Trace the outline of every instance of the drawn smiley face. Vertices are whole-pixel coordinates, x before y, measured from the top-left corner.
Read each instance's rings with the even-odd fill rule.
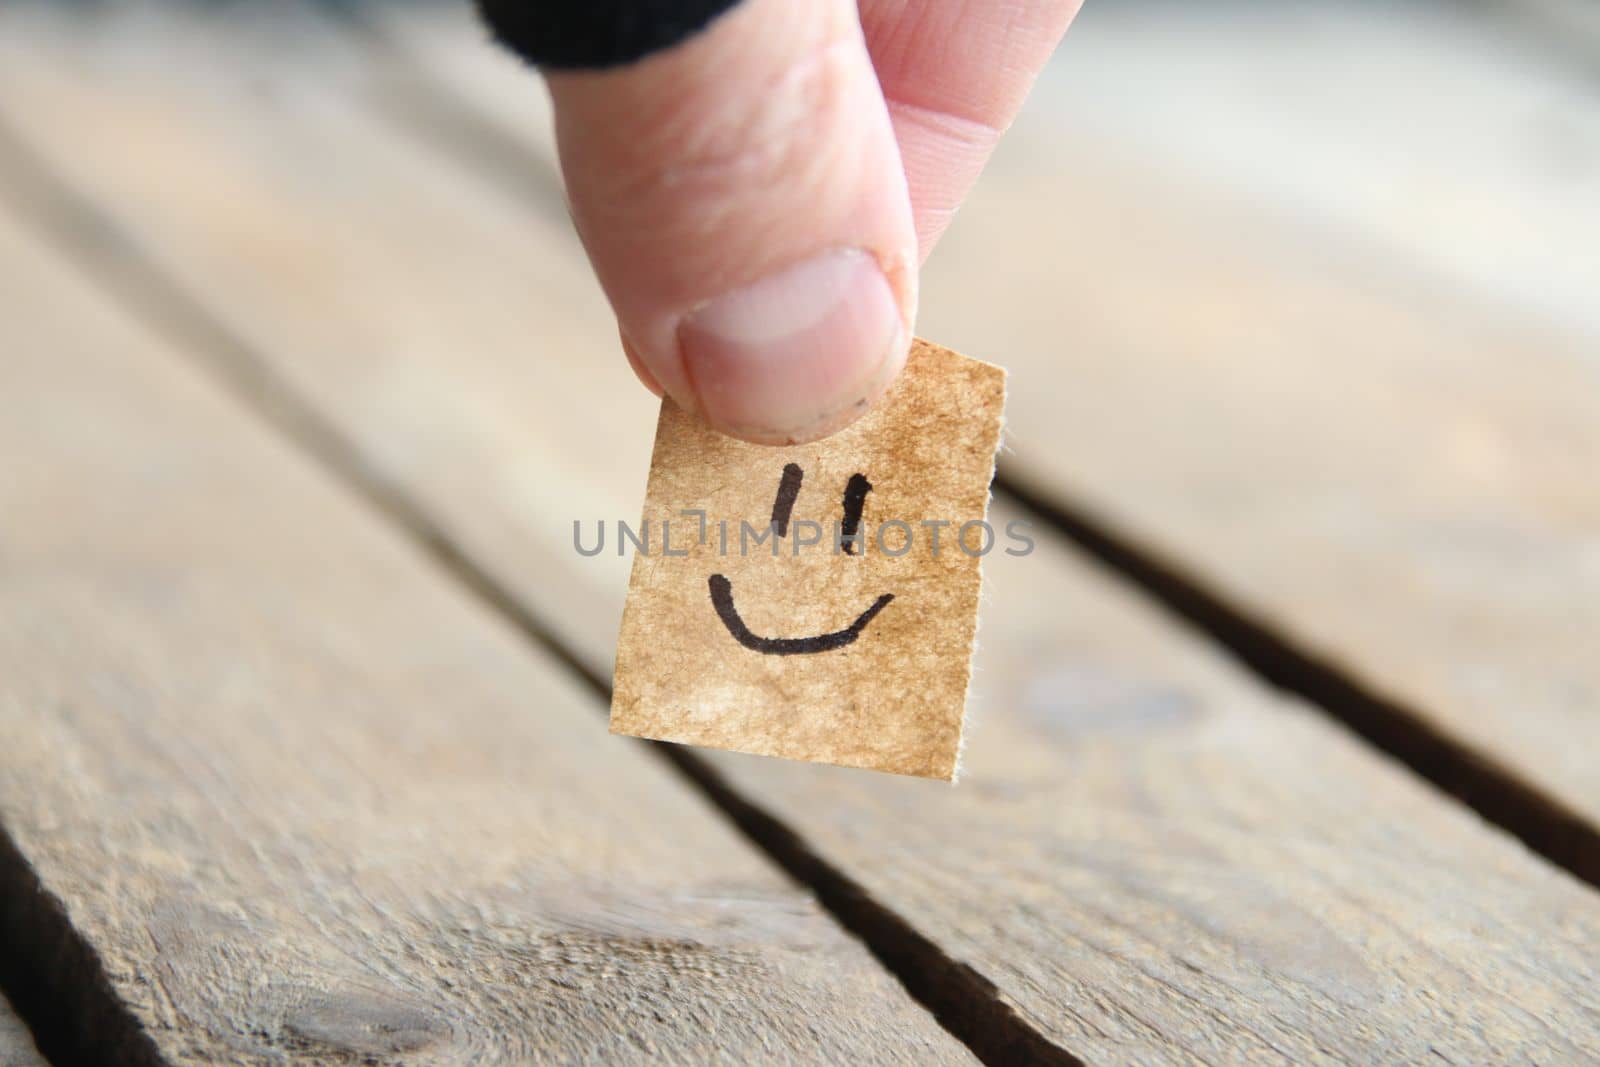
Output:
[[[633,553],[629,598],[618,637],[611,726],[614,733],[949,780],[956,768],[974,643],[981,561],[960,550],[955,539],[959,523],[984,516],[999,435],[1005,376],[999,369],[919,341],[891,390],[855,424],[822,441],[777,448],[734,440],[669,401],[662,404],[643,515],[654,551]],[[929,523],[946,522],[942,551],[934,551]]]
[[[710,597],[714,610],[730,634],[745,648],[768,655],[792,655],[822,653],[843,647],[856,641],[867,626],[894,598],[892,593],[883,593],[848,626],[826,633],[802,637],[765,637],[757,635],[745,624],[734,603],[731,581],[722,573],[713,573],[708,579]],[[873,486],[859,471],[849,478],[843,497],[843,514],[840,529],[843,550],[853,555],[866,497]],[[787,535],[790,518],[803,481],[803,469],[794,462],[783,467],[772,511],[771,526],[774,538]]]

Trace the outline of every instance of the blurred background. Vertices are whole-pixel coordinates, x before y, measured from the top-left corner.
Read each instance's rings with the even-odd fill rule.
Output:
[[[1473,744],[1534,759],[1528,771],[1591,797],[1594,777],[1567,732],[1588,725],[1596,696],[1586,633],[1600,631],[1600,343],[1600,20],[1587,2],[1218,3],[1089,2],[925,271],[920,328],[925,337],[1006,366],[1012,374],[1002,484],[1083,522],[1314,653],[1351,666],[1417,707],[1446,710]],[[614,325],[567,220],[540,80],[488,42],[467,3],[77,3],[22,0],[0,9],[0,203],[281,420],[317,453],[358,480],[402,486],[469,550],[532,572],[588,669],[607,677],[628,561],[571,559],[570,518],[635,514],[649,455],[655,408],[618,353]]]

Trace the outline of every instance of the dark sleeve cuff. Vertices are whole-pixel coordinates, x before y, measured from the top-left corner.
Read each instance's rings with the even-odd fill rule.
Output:
[[[739,0],[476,0],[486,25],[500,42],[536,66],[552,68],[595,69],[624,65],[688,39]]]

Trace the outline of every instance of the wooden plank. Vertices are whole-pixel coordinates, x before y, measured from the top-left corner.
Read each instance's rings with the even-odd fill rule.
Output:
[[[1586,473],[1600,464],[1600,340],[1598,168],[1585,149],[1600,133],[1585,75],[1463,8],[1414,5],[1381,13],[1290,4],[1272,10],[1102,7],[1079,19],[1060,55],[924,274],[923,325],[929,334],[1005,361],[1013,372],[1012,447],[1001,468],[1013,485],[1109,521],[1162,566],[1215,591],[1240,614],[1354,683],[1328,695],[1360,729],[1591,881],[1600,882],[1600,785],[1586,755],[1600,744],[1600,674],[1589,634],[1600,632],[1600,578],[1593,535],[1600,506]],[[547,124],[518,88],[515,64],[484,60],[476,33],[436,9],[390,11],[382,23],[426,72],[491,116],[495,132],[550,154]],[[1019,247],[1058,250],[1039,271],[1014,270]],[[1365,76],[1349,87],[1340,74],[1359,61]]]
[[[1229,200],[1253,218],[1221,235],[1219,266],[1227,266],[1234,245],[1290,240],[1286,253],[1310,266],[1345,251],[1370,257],[1390,275],[1420,274],[1450,289],[1573,327],[1599,328],[1600,261],[1584,252],[1600,241],[1600,215],[1592,196],[1600,165],[1588,148],[1600,134],[1591,70],[1509,29],[1519,21],[1515,6],[1404,2],[1376,8],[1292,0],[1266,8],[1235,0],[1200,9],[1189,5],[1090,7],[1074,25],[1054,64],[1039,81],[1020,134],[1000,159],[1002,171],[1052,161],[1058,200],[1078,191],[1071,175],[1080,156],[1109,158],[1169,178],[1182,194],[1172,213],[1200,218]],[[1095,180],[1092,165],[1086,198],[1119,214],[1131,239],[1146,228],[1128,216],[1132,195],[1113,196]],[[1164,211],[1147,226],[1166,224]]]
[[[372,416],[433,407],[439,435],[423,427],[378,443],[377,465],[404,485],[423,485],[444,514],[473,511],[472,503],[490,495],[506,501],[505,515],[456,534],[476,552],[495,558],[574,559],[571,519],[617,518],[610,483],[626,456],[641,456],[634,490],[642,497],[656,410],[652,397],[630,388],[608,398],[605,419],[582,407],[550,404],[548,369],[566,354],[588,350],[607,361],[613,354],[611,311],[587,272],[572,267],[581,249],[563,212],[529,219],[514,271],[484,271],[483,235],[499,226],[525,224],[521,198],[483,199],[484,182],[461,165],[353,111],[345,85],[388,87],[382,71],[349,54],[347,37],[329,26],[274,22],[254,27],[236,12],[208,23],[202,11],[183,23],[133,15],[105,24],[55,21],[43,8],[11,9],[0,80],[28,108],[0,108],[0,116],[76,177],[101,172],[103,158],[129,156],[123,205],[141,204],[128,232],[153,258],[203,295],[300,390],[332,411],[358,395]],[[592,672],[608,677],[621,606],[595,590],[626,587],[629,562],[608,553],[572,567],[537,567],[551,603],[564,606],[553,627],[574,634]],[[532,414],[552,442],[592,440],[598,447],[570,449],[559,464],[517,453]],[[353,136],[363,149],[329,168],[285,156],[284,144],[319,151]],[[441,195],[471,214],[457,221],[442,212],[420,211],[398,231],[391,228],[415,209],[418,197]],[[59,158],[47,127],[78,124],[94,134]],[[437,393],[435,358],[448,347],[459,362],[458,388]],[[132,92],[113,115],[104,86],[125,84]],[[240,106],[252,108],[250,123],[220,142],[211,139],[237,121]],[[406,254],[375,257],[374,231]],[[544,505],[562,500],[571,513],[551,522]],[[82,71],[40,61],[47,47]],[[286,69],[272,56],[301,55],[305,69]],[[509,334],[520,337],[516,358],[507,361],[502,343]],[[217,47],[228,47],[232,66],[205,59]],[[471,293],[440,282],[472,276]],[[378,178],[384,173],[407,175],[404,183]]]
[[[46,1067],[46,1062],[39,1054],[29,1030],[4,998],[0,996],[0,1067]]]
[[[48,249],[0,215],[0,317],[7,329],[0,368],[0,736],[0,817],[22,857],[93,953],[120,1003],[166,1063],[327,1062],[330,1058],[417,1062],[865,1060],[971,1060],[810,897],[780,877],[642,747],[609,738],[596,702],[574,678],[437,573],[428,559],[94,290]],[[57,1052],[133,1060],[140,1047],[105,1048],[68,1013],[60,1025],[86,1042]],[[49,991],[52,1001],[90,994],[82,989]]]
[[[1469,53],[1485,72],[1469,105],[1453,92],[1399,94],[1425,148],[1409,158],[1398,128],[1375,118],[1366,171],[1340,167],[1350,216],[1365,197],[1380,205],[1348,226],[1296,170],[1287,125],[1242,120],[1225,169],[1188,134],[1162,155],[1111,126],[1149,130],[1182,113],[1191,131],[1207,129],[1206,77],[1165,76],[1160,44],[1144,63],[1099,63],[1084,84],[1074,84],[1071,44],[1049,99],[1081,104],[1033,111],[1014,127],[987,177],[926,276],[924,328],[958,346],[986,342],[1014,373],[1013,450],[1004,473],[1037,493],[1079,503],[1261,624],[1397,708],[1389,721],[1458,750],[1438,773],[1571,867],[1600,882],[1600,785],[1591,754],[1599,748],[1600,502],[1592,473],[1600,467],[1600,324],[1595,311],[1600,172],[1581,155],[1600,127],[1587,98],[1551,72],[1529,73],[1514,54]],[[1328,69],[1309,33],[1301,67],[1279,48],[1228,85],[1278,79],[1262,100],[1297,100]],[[1009,270],[1019,241],[1061,251],[1036,271]],[[1541,99],[1549,140],[1528,144],[1528,100]],[[1364,121],[1335,113],[1299,136],[1307,142]],[[1110,117],[1088,113],[1129,97],[1149,107]],[[1217,35],[1182,36],[1182,49],[1221,49]],[[1252,148],[1262,165],[1253,182],[1242,176]]]
[[[1600,669],[1592,635],[1600,632],[1600,495],[1589,488],[1600,462],[1600,256],[1596,166],[1584,152],[1600,128],[1582,72],[1507,41],[1495,24],[1457,9],[1417,6],[1382,13],[1287,4],[1267,15],[1245,4],[1218,9],[1100,7],[1081,18],[924,275],[923,327],[929,335],[1005,362],[1012,371],[1011,449],[1001,467],[1013,484],[1103,516],[1166,566],[1217,590],[1229,604],[1377,697],[1348,712],[1361,728],[1591,881],[1600,882],[1600,784],[1589,755],[1600,746]],[[485,58],[477,33],[425,5],[389,12],[382,25],[433,79],[483,109],[498,136],[520,138],[533,155],[552,151],[547,121],[515,63]],[[1037,270],[1015,270],[1018,247],[1051,250]],[[1353,93],[1339,74],[1359,59],[1366,73]],[[1530,107],[1540,116],[1540,135],[1530,141]]]
[[[1106,517],[1169,568],[1181,570],[1378,697],[1349,713],[1370,734],[1591,881],[1600,881],[1600,778],[1589,772],[1600,738],[1600,666],[1591,636],[1600,632],[1599,495],[1586,490],[1600,459],[1600,313],[1596,171],[1582,150],[1600,131],[1582,72],[1508,44],[1494,24],[1451,7],[1372,12],[1289,4],[1267,16],[1245,4],[1215,9],[1098,7],[1076,23],[1065,48],[925,273],[923,324],[930,335],[1002,360],[1013,370],[1012,449],[1001,465],[1013,484]],[[519,89],[517,65],[489,57],[462,22],[425,6],[389,13],[383,25],[434,79],[485,110],[497,133],[550,153],[548,126]],[[1018,247],[1057,251],[1036,270],[1016,270]],[[1353,93],[1340,74],[1359,61],[1366,73]],[[1536,105],[1543,132],[1531,142],[1527,117]]]
[[[714,757],[738,790],[774,811],[818,852],[996,988],[1001,999],[1053,1043],[1092,1060],[1153,1062],[1587,1059],[1600,1053],[1600,1014],[1591,949],[1600,936],[1596,897],[1296,704],[1272,696],[1047,539],[1026,559],[993,558],[966,778],[956,790],[739,757]],[[648,452],[649,407],[614,356],[607,318],[573,294],[587,284],[567,242],[508,196],[366,116],[350,91],[218,46],[134,73],[85,59],[80,36],[35,46],[49,63],[7,67],[78,132],[72,143],[33,128],[34,142],[292,382],[335,416],[382,472],[425,500],[454,539],[595,665],[610,655],[583,614],[614,618],[625,583],[614,559],[579,560],[568,548],[530,567],[528,545],[571,529],[565,489],[578,442],[602,427],[606,461],[583,470],[588,518],[633,513]],[[209,60],[270,86],[271,106],[182,84],[204,69]],[[120,144],[148,146],[110,181],[98,177],[97,160]],[[551,572],[566,565],[593,607],[550,597]],[[391,311],[404,316],[388,347],[342,343],[382,328]]]

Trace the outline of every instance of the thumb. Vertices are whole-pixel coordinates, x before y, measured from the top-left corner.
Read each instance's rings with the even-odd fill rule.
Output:
[[[863,40],[854,0],[745,0],[693,37],[628,66],[600,71],[546,71],[556,114],[557,136],[573,218],[618,319],[623,341],[641,376],[724,432],[763,443],[795,443],[818,438],[853,421],[890,383],[905,361],[915,309],[917,242],[902,164],[887,109]]]

